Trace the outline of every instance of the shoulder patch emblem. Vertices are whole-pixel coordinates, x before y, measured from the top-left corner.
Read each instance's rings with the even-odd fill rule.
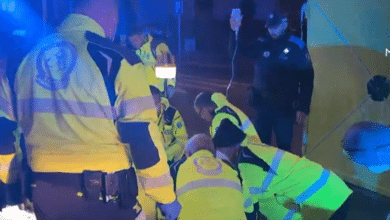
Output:
[[[74,45],[70,43],[65,41],[60,41],[62,42],[57,42],[43,48],[38,55],[36,62],[37,69],[38,73],[36,77],[36,82],[42,87],[48,90],[54,91],[68,88],[70,76],[76,65],[78,54],[76,49]]]
[[[193,162],[196,167],[198,172],[209,176],[214,176],[218,175],[222,173],[222,164],[218,161],[213,160],[207,157],[201,157],[200,158],[196,158]]]

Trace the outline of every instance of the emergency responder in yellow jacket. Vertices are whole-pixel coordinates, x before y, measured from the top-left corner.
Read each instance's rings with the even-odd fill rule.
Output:
[[[20,122],[25,135],[29,165],[34,173],[33,198],[35,212],[39,219],[129,219],[144,218],[141,209],[136,199],[137,191],[137,180],[132,164],[136,169],[136,173],[147,195],[159,203],[167,219],[175,219],[180,211],[180,205],[176,200],[162,139],[157,126],[157,116],[152,96],[143,72],[145,67],[134,53],[123,50],[119,53],[111,41],[115,34],[118,17],[118,4],[116,0],[95,1],[91,0],[75,1],[74,12],[62,23],[57,34],[50,35],[28,54],[19,67],[16,78],[17,109]],[[127,148],[126,144],[130,145],[131,159]]]
[[[184,158],[174,163],[171,169],[171,174],[175,182],[175,187],[178,199],[183,208],[178,219],[217,220],[223,219],[226,220],[242,220],[246,218],[243,206],[243,196],[238,172],[235,171],[228,162],[215,158],[215,150],[211,138],[203,134],[199,134],[191,138],[188,142],[186,149],[186,155],[187,159]]]
[[[150,86],[151,91],[154,99],[158,116],[158,126],[160,131],[163,136],[164,140],[164,145],[165,151],[167,155],[169,165],[183,157],[185,149],[185,145],[188,139],[188,137],[184,122],[178,110],[173,107],[174,106],[169,106],[169,102],[156,87]],[[138,198],[141,205],[142,206],[148,220],[151,220],[161,218],[161,213],[158,213],[156,207],[156,202],[150,198],[146,196],[141,187],[139,187],[139,193]]]
[[[194,104],[194,108],[196,113],[203,119],[207,121],[212,123],[210,129],[215,128],[220,121],[225,118],[228,118],[233,121],[238,125],[243,132],[247,134],[247,137],[243,144],[250,143],[261,143],[260,138],[254,126],[246,114],[236,107],[230,103],[228,101],[224,95],[220,93],[202,92],[196,98]]]
[[[211,133],[214,144],[218,152],[238,167],[243,181],[243,191],[245,200],[244,205],[247,213],[255,212],[253,211],[254,204],[259,203],[259,211],[271,220],[290,219],[312,219],[314,220],[331,218],[335,220],[346,219],[352,192],[340,178],[331,171],[324,168],[320,165],[305,158],[301,158],[288,152],[262,144],[252,144],[242,147],[241,144],[245,139],[245,135],[237,125],[229,119],[225,117]],[[234,138],[242,136],[240,139]]]
[[[147,77],[149,81],[149,85],[155,86],[157,88],[163,93],[164,93],[167,98],[172,98],[176,84],[176,78],[171,79],[167,79],[157,78],[155,70],[158,63],[167,63],[159,59],[164,59],[163,55],[170,55],[167,59],[173,59],[169,63],[174,63],[174,58],[165,42],[153,37],[146,28],[137,26],[131,28],[128,39],[130,48],[134,49],[136,53],[140,58],[145,65],[153,68],[148,69]]]
[[[19,145],[20,136],[19,131],[17,128],[17,123],[14,114],[14,110],[12,102],[10,86],[7,78],[5,72],[0,70],[0,211],[10,202],[20,202],[21,187],[18,177],[21,167],[22,154]],[[11,199],[13,201],[7,201],[7,197]]]
[[[170,105],[168,101],[156,87],[151,86],[151,90],[155,101],[159,118],[158,125],[160,130],[163,135],[165,144],[164,146],[166,151],[169,165],[183,157],[188,136],[184,122],[179,111],[174,107]]]

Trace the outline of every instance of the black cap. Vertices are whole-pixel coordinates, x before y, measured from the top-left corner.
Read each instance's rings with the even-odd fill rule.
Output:
[[[216,148],[229,147],[235,146],[241,143],[246,138],[246,134],[239,128],[235,125],[228,119],[227,119],[222,120],[222,121],[217,129],[215,136],[213,137],[213,141],[214,145]]]
[[[282,23],[282,21],[287,20],[287,15],[284,13],[279,11],[275,11],[269,15],[267,19],[266,26],[266,28],[272,28],[276,27]]]

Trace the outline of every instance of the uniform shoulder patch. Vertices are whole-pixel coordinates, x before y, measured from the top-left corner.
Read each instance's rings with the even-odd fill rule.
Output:
[[[303,49],[303,48],[305,45],[305,43],[299,38],[295,36],[290,36],[289,41],[296,44],[301,48],[299,49]]]
[[[39,53],[36,60],[37,73],[36,78],[36,83],[45,89],[53,91],[65,89],[68,87],[70,79],[70,75],[73,71],[75,67],[77,62],[78,54],[76,47],[68,41],[58,41],[53,43],[42,48]]]

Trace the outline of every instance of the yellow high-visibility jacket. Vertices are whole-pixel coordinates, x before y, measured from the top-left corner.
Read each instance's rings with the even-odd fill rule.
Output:
[[[246,218],[243,206],[243,197],[240,180],[236,171],[226,163],[220,159],[216,159],[210,151],[204,150],[200,150],[185,160],[183,159],[178,161],[172,165],[171,170],[172,175],[175,180],[175,186],[178,199],[182,206],[182,208],[179,219],[216,220],[224,219],[225,220],[242,220]]]
[[[344,202],[349,197],[352,192],[340,178],[331,171],[325,169],[320,165],[305,158],[301,158],[288,152],[261,143],[255,138],[248,139],[248,135],[241,144],[243,147],[238,157],[238,166],[243,182],[243,192],[245,200],[244,205],[245,211],[249,213],[253,211],[253,204],[259,203],[261,212],[270,220],[291,219],[328,219]],[[242,130],[241,117],[237,116],[237,110],[231,111],[234,106],[227,104],[222,94],[215,96],[215,93],[212,98],[219,108],[223,106],[231,107],[223,112],[217,110],[210,129],[211,136],[213,137],[223,129],[219,130],[222,121],[227,119]],[[225,137],[233,134],[220,134],[219,137]]]
[[[238,165],[243,182],[244,194],[245,200],[244,205],[248,213],[253,211],[252,205],[259,202],[259,211],[271,220],[290,219],[310,219],[314,220],[323,219],[329,219],[334,212],[343,204],[352,193],[343,180],[338,177],[335,173],[304,157],[302,158],[274,147],[272,147],[262,144],[243,147],[240,153]],[[262,162],[266,162],[269,166],[267,171],[267,166]]]
[[[159,116],[159,120],[158,124],[159,128],[163,135],[164,139],[165,145],[164,145],[167,156],[169,162],[173,162],[178,160],[182,158],[184,154],[185,148],[186,143],[188,139],[188,136],[185,125],[180,113],[177,109],[172,106],[170,106],[168,100],[162,97],[162,105],[160,106],[165,107]]]
[[[162,110],[159,116],[159,120],[158,125],[164,139],[164,145],[168,160],[169,165],[170,164],[182,158],[184,154],[185,149],[185,145],[188,139],[188,136],[184,122],[178,110],[171,106],[166,98],[162,98],[161,105]],[[142,188],[139,187],[139,192],[138,199],[148,220],[161,219],[162,215],[157,214],[156,204],[153,200],[146,196]]]
[[[247,115],[239,109],[230,103],[228,101],[224,95],[220,93],[214,93],[212,96],[212,101],[217,105],[217,109],[215,111],[215,115],[213,118],[212,123],[210,128],[210,132],[213,136],[216,130],[219,126],[223,119],[228,119],[234,123],[237,126],[247,135],[246,139],[243,141],[242,146],[246,146],[252,143],[261,143],[260,138],[253,124]]]
[[[10,149],[1,149],[0,152],[0,181],[6,184],[10,184],[15,183],[18,177],[21,167],[22,156],[22,152],[20,146],[20,129],[16,129],[13,133],[15,137],[15,143],[11,146],[2,146]],[[8,120],[16,123],[12,101],[11,89],[7,78],[5,72],[0,72],[0,118],[3,117]],[[1,153],[2,152],[8,152],[6,153]]]
[[[15,88],[17,96],[17,107],[20,123],[25,134],[28,162],[34,172],[50,172],[81,173],[85,170],[99,170],[108,173],[130,168],[133,160],[137,170],[137,174],[146,193],[156,201],[162,203],[169,203],[175,200],[172,180],[163,146],[162,135],[158,132],[157,121],[157,115],[149,87],[144,74],[145,67],[135,54],[126,56],[109,47],[111,42],[107,43],[102,27],[89,17],[78,14],[71,14],[60,27],[58,32],[46,38],[26,56],[19,68],[16,77]],[[119,135],[116,124],[125,123],[142,126],[146,124],[146,129],[127,131],[142,137],[145,149],[150,149],[150,154],[134,148],[130,144],[131,159],[127,145],[119,141],[125,137]],[[155,161],[150,161],[148,157],[153,157]]]
[[[155,73],[155,69],[157,61],[157,56],[159,56],[166,53],[170,53],[170,51],[168,47],[164,42],[160,42],[156,40],[150,35],[148,35],[148,40],[141,48],[136,51],[136,53],[145,65],[149,67],[147,73],[147,78],[149,82],[149,85],[155,86],[157,88],[162,92],[166,91],[165,90],[165,81],[167,82],[166,86],[171,86],[175,87],[176,85],[176,78],[172,79],[166,79],[157,78]]]

